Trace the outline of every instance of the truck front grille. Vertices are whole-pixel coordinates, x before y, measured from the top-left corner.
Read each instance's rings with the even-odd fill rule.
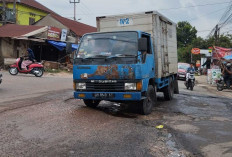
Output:
[[[123,82],[111,83],[99,83],[87,82],[86,85],[86,90],[89,91],[96,91],[109,92],[118,91],[116,92],[124,91],[124,84]]]

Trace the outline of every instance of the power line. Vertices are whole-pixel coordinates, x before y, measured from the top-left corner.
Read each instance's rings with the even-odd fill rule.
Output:
[[[183,7],[170,8],[158,9],[157,10],[157,11],[172,10],[176,10],[186,8],[201,7],[207,6],[218,5],[227,4],[231,2],[221,2],[219,3],[213,3],[205,4],[195,5]],[[109,13],[105,13],[101,12],[103,13],[98,12],[97,14],[95,11],[95,13],[91,11],[93,13],[85,14],[78,14],[80,15],[84,15],[99,14],[116,14],[112,12],[111,13],[107,12]]]
[[[228,7],[223,7],[225,8],[222,8],[218,10],[210,12],[206,14],[201,15],[201,18],[203,16],[212,15],[221,11],[227,8]],[[193,18],[186,20],[188,21],[192,21],[196,19],[198,19],[198,17],[194,18]]]
[[[223,14],[219,21],[216,25],[211,31],[208,36],[209,37],[213,35],[213,33],[217,42],[218,37],[219,39],[220,34],[220,30],[229,23],[232,19],[232,0],[229,2],[230,4],[226,10]]]

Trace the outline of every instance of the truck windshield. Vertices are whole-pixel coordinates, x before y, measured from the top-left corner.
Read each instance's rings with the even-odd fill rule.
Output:
[[[116,56],[121,56],[119,57],[126,56],[136,56],[138,51],[137,40],[138,42],[138,37],[137,32],[115,32],[113,33],[105,33],[93,34],[85,35],[83,38],[79,48],[76,54],[76,58],[94,58]]]

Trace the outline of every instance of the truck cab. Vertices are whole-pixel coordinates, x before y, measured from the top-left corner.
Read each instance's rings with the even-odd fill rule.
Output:
[[[86,105],[92,107],[96,107],[101,100],[116,101],[124,102],[129,101],[136,101],[140,104],[142,108],[141,110],[143,114],[149,114],[156,101],[156,84],[160,81],[155,78],[155,64],[154,53],[150,34],[140,31],[120,31],[118,32],[109,32],[88,34],[84,35],[77,51],[75,55],[73,71],[74,87],[75,91],[73,96],[77,99],[83,99]]]
[[[105,100],[117,102],[134,102],[133,105],[139,105],[141,113],[146,115],[151,113],[153,107],[156,103],[156,92],[163,92],[165,100],[172,100],[174,93],[178,93],[177,72],[177,51],[176,28],[176,24],[172,22],[157,12],[146,12],[136,14],[120,15],[105,17],[97,17],[97,26],[98,32],[86,34],[83,37],[75,54],[73,70],[74,96],[77,99],[83,99],[85,104],[90,107],[95,107],[99,104],[101,100]]]

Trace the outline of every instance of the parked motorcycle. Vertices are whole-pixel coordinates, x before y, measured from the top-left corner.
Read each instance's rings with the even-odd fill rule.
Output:
[[[193,90],[193,89],[195,85],[195,76],[194,75],[195,73],[191,71],[188,73],[187,74],[187,82],[185,84],[186,88],[192,90]]]
[[[37,77],[41,77],[43,75],[44,69],[43,65],[41,63],[37,63],[35,62],[27,66],[27,70],[23,70],[21,67],[21,65],[23,61],[23,57],[18,58],[16,59],[16,63],[10,66],[9,71],[10,74],[13,75],[17,75],[18,73],[31,74],[35,75]]]
[[[228,89],[226,85],[224,79],[222,75],[219,80],[217,82],[217,90],[220,91],[225,90],[223,89]],[[232,85],[232,79],[231,81],[230,79],[231,83],[229,84]],[[231,89],[232,91],[232,87],[230,86],[231,87],[229,89]]]

